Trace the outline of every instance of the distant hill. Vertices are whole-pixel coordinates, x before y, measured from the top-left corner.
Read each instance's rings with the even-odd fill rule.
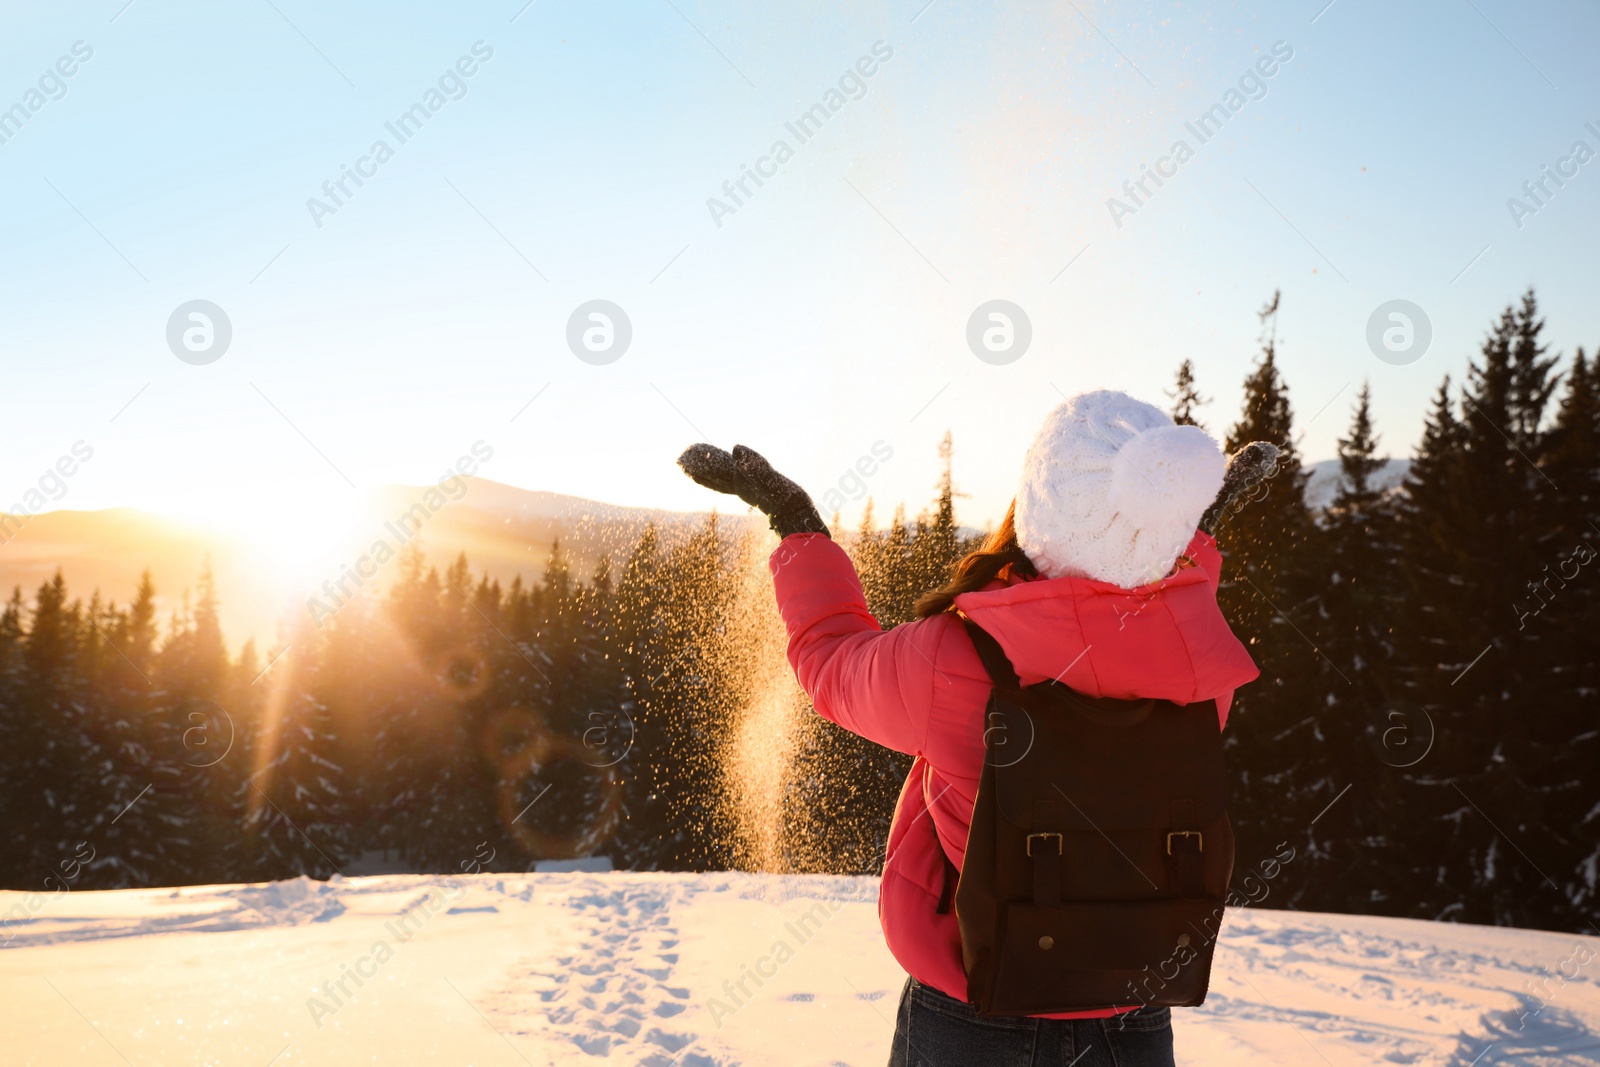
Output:
[[[1338,459],[1328,459],[1306,466],[1310,475],[1305,492],[1306,503],[1315,512],[1324,511],[1330,506],[1337,491],[1340,473],[1340,465]],[[1373,481],[1374,489],[1387,490],[1399,487],[1409,471],[1410,459],[1391,459],[1375,475]]]
[[[471,478],[457,500],[427,499],[431,487],[385,486],[366,494],[361,513],[341,535],[330,534],[318,557],[289,559],[274,550],[274,529],[249,537],[131,508],[47,512],[28,518],[16,536],[0,546],[0,596],[21,585],[25,599],[60,568],[73,595],[87,600],[97,589],[104,598],[125,605],[135,593],[141,573],[148,568],[156,585],[163,626],[209,563],[215,580],[225,632],[233,650],[252,638],[264,650],[277,643],[282,620],[306,609],[306,598],[339,576],[379,539],[398,549],[404,540],[419,543],[429,563],[444,569],[464,551],[475,574],[485,573],[507,584],[520,574],[526,582],[539,578],[555,541],[563,543],[575,572],[588,578],[603,555],[619,566],[648,523],[656,522],[670,539],[674,530],[702,523],[706,515],[617,505]],[[1339,481],[1337,459],[1311,464],[1306,503],[1319,512],[1330,504]],[[1376,478],[1381,488],[1399,486],[1409,468],[1409,460],[1392,459]],[[723,520],[731,528],[760,526],[736,501]],[[294,518],[275,514],[271,520],[277,530]]]
[[[306,611],[305,600],[381,539],[397,549],[410,540],[420,545],[429,563],[444,568],[464,551],[473,570],[507,583],[520,574],[526,582],[539,578],[554,543],[560,539],[576,573],[588,577],[602,556],[609,555],[617,567],[647,524],[653,521],[667,529],[703,522],[706,513],[685,513],[614,505],[471,478],[465,493],[433,510],[427,505],[429,487],[386,486],[366,494],[361,511],[342,532],[328,534],[324,545],[292,559],[273,542],[306,542],[305,530],[287,531],[294,515],[273,514],[271,528],[251,535],[199,525],[131,508],[46,512],[28,518],[16,536],[0,546],[0,595],[20,585],[26,600],[60,568],[73,595],[87,600],[97,589],[104,598],[124,605],[134,596],[141,573],[148,569],[157,588],[163,626],[209,563],[213,573],[226,637],[234,650],[252,637],[264,649],[275,644],[287,613]],[[751,522],[739,505],[725,521],[733,527]],[[375,580],[381,585],[387,573],[381,569]],[[298,520],[317,524],[318,515]]]
[[[207,532],[181,522],[131,508],[116,508],[90,512],[68,511],[46,512],[30,517],[13,538],[0,547],[0,590],[8,597],[14,587],[21,586],[25,601],[59,569],[64,573],[71,593],[87,600],[96,589],[106,598],[125,605],[135,593],[141,572],[150,569],[165,610],[180,605],[184,588],[194,586],[208,556],[212,559],[219,588],[229,590],[229,602],[248,574],[235,556]],[[237,638],[243,626],[235,626],[228,636]]]

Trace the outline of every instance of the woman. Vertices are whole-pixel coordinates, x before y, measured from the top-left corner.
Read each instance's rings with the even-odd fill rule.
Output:
[[[879,914],[889,948],[909,975],[898,1013],[890,1067],[996,1064],[1142,1067],[1174,1063],[1169,1008],[1138,1007],[1016,1018],[977,1016],[970,1005],[947,872],[961,867],[984,754],[984,713],[991,683],[957,611],[996,638],[1024,685],[1055,679],[1090,697],[1154,697],[1182,704],[1214,701],[1224,723],[1233,691],[1259,673],[1215,604],[1221,559],[1207,524],[1240,488],[1270,472],[1276,450],[1253,444],[1227,462],[1210,436],[1120,392],[1095,392],[1069,399],[1050,414],[1028,453],[1019,492],[999,529],[956,566],[952,583],[918,601],[919,620],[884,632],[870,613],[849,557],[831,539],[809,496],[750,449],[693,445],[678,462],[696,482],[739,497],[767,514],[782,540],[769,563],[788,636],[788,659],[819,714],[855,733],[916,758],[900,796],[886,849]]]

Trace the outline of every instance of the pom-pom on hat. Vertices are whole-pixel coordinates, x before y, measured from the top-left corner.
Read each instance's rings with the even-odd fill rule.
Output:
[[[1097,391],[1073,397],[1052,410],[1027,453],[1015,514],[1018,543],[1040,572],[1048,577],[1079,576],[1133,588],[1165,577],[1196,532],[1197,524],[1222,487],[1226,461],[1214,438],[1198,427],[1177,425],[1162,410],[1117,391]]]

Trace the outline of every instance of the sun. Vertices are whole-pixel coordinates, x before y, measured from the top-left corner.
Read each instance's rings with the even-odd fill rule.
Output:
[[[361,494],[344,486],[320,487],[244,484],[210,488],[162,511],[231,544],[259,578],[278,586],[286,593],[318,587],[329,577],[337,576],[359,545],[365,544],[382,522]]]

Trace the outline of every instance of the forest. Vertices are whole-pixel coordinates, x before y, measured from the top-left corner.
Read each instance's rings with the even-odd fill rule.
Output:
[[[0,625],[0,887],[35,892],[331,876],[374,851],[418,871],[526,868],[537,859],[606,854],[619,869],[874,872],[909,758],[855,738],[809,713],[787,670],[764,562],[774,539],[745,520],[717,517],[654,527],[580,575],[559,543],[539,574],[504,585],[475,574],[464,556],[441,573],[409,546],[386,589],[365,591],[323,626],[296,625],[277,649],[228,651],[208,575],[182,610],[160,620],[149,578],[126,605],[73,591],[68,574],[9,596]],[[1263,673],[1237,696],[1226,734],[1240,874],[1293,850],[1264,905],[1587,931],[1600,877],[1600,605],[1593,563],[1600,532],[1600,358],[1550,353],[1532,290],[1490,320],[1480,350],[1440,383],[1402,485],[1379,484],[1387,444],[1374,435],[1367,384],[1351,390],[1336,493],[1325,509],[1309,506],[1295,412],[1278,362],[1274,301],[1263,315],[1262,343],[1232,425],[1209,427],[1229,452],[1255,439],[1279,445],[1277,472],[1227,513],[1216,534],[1224,554],[1222,609]],[[885,628],[911,620],[913,605],[977,539],[956,514],[958,463],[947,435],[930,504],[832,532],[854,557],[872,609]],[[1175,419],[1194,423],[1204,398],[1187,360],[1170,395]]]

